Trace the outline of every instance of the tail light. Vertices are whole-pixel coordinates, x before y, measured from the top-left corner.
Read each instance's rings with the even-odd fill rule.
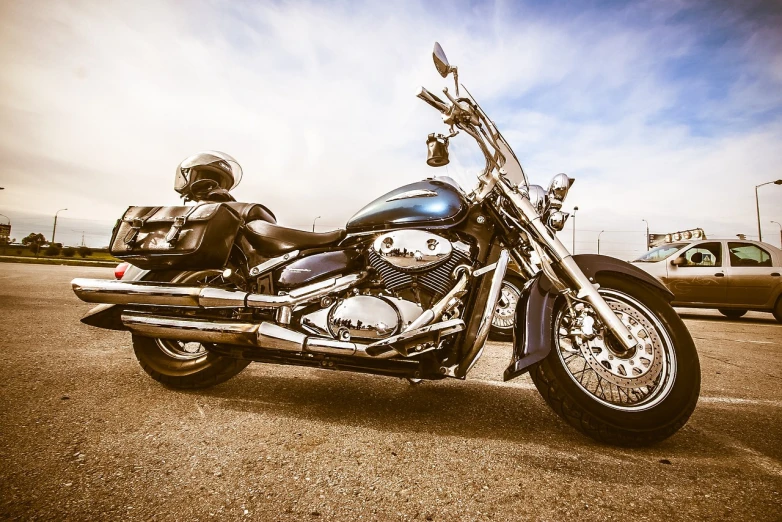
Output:
[[[124,262],[117,265],[114,271],[115,278],[120,281],[123,277],[130,264],[126,262]]]

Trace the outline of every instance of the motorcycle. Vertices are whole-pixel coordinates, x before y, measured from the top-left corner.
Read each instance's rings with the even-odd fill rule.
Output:
[[[510,261],[515,261],[516,306],[512,330],[513,354],[502,378],[507,381],[529,372],[537,389],[554,411],[575,428],[598,441],[620,445],[646,445],[665,439],[684,425],[695,408],[700,388],[700,366],[693,340],[670,304],[673,295],[657,280],[632,265],[607,256],[572,255],[556,236],[569,217],[561,208],[574,179],[558,173],[547,188],[531,184],[506,139],[465,87],[459,84],[457,67],[451,65],[437,42],[432,55],[441,77],[453,76],[454,94],[444,87],[444,100],[422,87],[416,95],[440,113],[449,133],[427,136],[428,165],[447,165],[449,140],[462,132],[474,140],[486,161],[475,188],[468,193],[449,177],[433,177],[395,189],[370,203],[351,218],[344,229],[323,234],[280,227],[272,211],[260,204],[237,203],[229,193],[241,179],[241,168],[230,155],[213,151],[188,158],[177,167],[175,189],[192,205],[176,207],[130,207],[113,231],[111,252],[131,264],[118,280],[74,279],[71,286],[81,300],[100,304],[81,320],[92,326],[130,331],[139,365],[155,380],[174,388],[201,388],[227,381],[253,361],[401,377],[416,383],[426,380],[465,379],[484,350]]]

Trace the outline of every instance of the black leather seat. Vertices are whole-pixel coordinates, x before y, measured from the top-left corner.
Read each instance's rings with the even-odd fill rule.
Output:
[[[324,247],[334,245],[346,237],[347,233],[344,229],[323,233],[317,233],[282,227],[266,221],[257,220],[247,223],[247,239],[260,253],[273,257],[295,250],[300,250]]]

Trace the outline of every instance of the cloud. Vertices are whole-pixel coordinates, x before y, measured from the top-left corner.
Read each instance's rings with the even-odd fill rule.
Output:
[[[782,136],[782,45],[776,31],[779,12],[759,1],[742,10],[728,3],[641,3],[586,9],[547,3],[513,3],[199,2],[86,2],[52,3],[4,3],[0,10],[0,152],[6,160],[1,174],[0,213],[33,212],[49,215],[66,205],[72,218],[111,222],[130,204],[176,204],[172,183],[176,163],[202,149],[224,150],[240,160],[246,175],[235,196],[269,205],[286,225],[308,228],[317,214],[319,227],[339,228],[358,209],[387,190],[440,172],[425,167],[426,134],[444,130],[436,113],[412,95],[420,84],[437,93],[446,84],[431,66],[431,43],[438,39],[459,68],[460,77],[504,131],[534,181],[542,184],[562,170],[578,178],[568,205],[579,204],[579,229],[644,229],[643,216],[660,232],[708,223],[707,232],[723,235],[755,231],[753,185],[779,177],[777,148]],[[470,188],[477,158],[465,136],[453,139],[454,160],[446,172]],[[775,186],[761,188],[764,220],[782,220],[782,196]],[[642,236],[616,240],[616,252],[643,249]]]

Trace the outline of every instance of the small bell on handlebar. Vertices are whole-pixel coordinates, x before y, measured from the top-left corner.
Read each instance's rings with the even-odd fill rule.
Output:
[[[433,133],[428,135],[427,142],[428,153],[427,156],[427,165],[434,167],[440,167],[449,164],[448,141],[448,137],[441,134],[435,134]]]

